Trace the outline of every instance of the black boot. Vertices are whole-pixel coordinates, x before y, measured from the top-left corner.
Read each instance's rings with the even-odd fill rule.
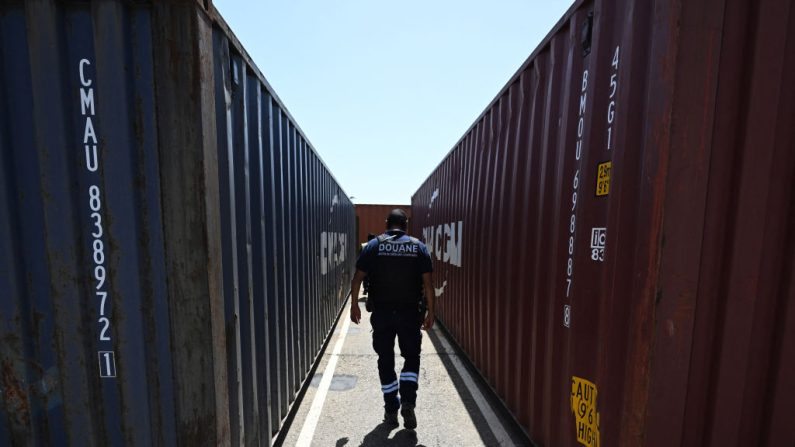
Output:
[[[384,416],[384,423],[390,426],[395,427],[399,426],[398,415],[398,414],[397,410],[393,412],[387,411],[385,411]]]
[[[404,428],[412,430],[417,427],[417,422],[414,410],[414,404],[404,404],[401,410],[401,414],[403,418],[404,422]]]

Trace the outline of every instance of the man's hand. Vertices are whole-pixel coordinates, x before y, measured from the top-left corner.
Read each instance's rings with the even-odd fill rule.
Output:
[[[428,331],[432,328],[434,324],[435,318],[434,312],[430,311],[426,313],[426,315],[425,319],[422,325],[422,329],[426,331]]]
[[[361,310],[358,304],[358,300],[352,300],[351,303],[350,314],[350,318],[353,323],[358,324],[360,324],[359,323],[361,319]]]

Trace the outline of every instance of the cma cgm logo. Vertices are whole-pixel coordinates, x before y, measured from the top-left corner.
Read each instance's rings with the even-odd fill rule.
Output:
[[[422,229],[423,238],[430,252],[436,259],[458,267],[462,267],[462,245],[461,247],[463,221],[452,222],[452,223],[428,227]]]
[[[347,250],[347,234],[343,233],[329,232],[322,232],[320,236],[321,250],[321,274],[324,275],[333,270],[344,262]]]

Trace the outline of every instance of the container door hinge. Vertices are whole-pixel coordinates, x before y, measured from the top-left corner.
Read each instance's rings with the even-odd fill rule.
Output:
[[[581,33],[582,56],[584,57],[590,54],[591,48],[592,37],[593,27],[593,11],[590,11],[587,16],[587,17],[582,26]]]

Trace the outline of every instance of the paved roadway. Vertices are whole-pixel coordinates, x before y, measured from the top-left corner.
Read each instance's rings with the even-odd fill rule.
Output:
[[[479,386],[450,345],[443,332],[436,327],[429,333],[423,332],[420,378],[416,413],[419,425],[415,431],[403,429],[402,425],[394,429],[382,424],[383,404],[377,372],[376,356],[371,347],[370,314],[364,310],[364,303],[361,298],[362,320],[359,326],[349,322],[347,307],[318,366],[316,374],[301,403],[285,438],[284,446],[379,447],[418,446],[502,446],[526,445],[511,423],[503,418],[504,413],[496,407],[490,394]],[[396,373],[403,366],[396,343]]]

